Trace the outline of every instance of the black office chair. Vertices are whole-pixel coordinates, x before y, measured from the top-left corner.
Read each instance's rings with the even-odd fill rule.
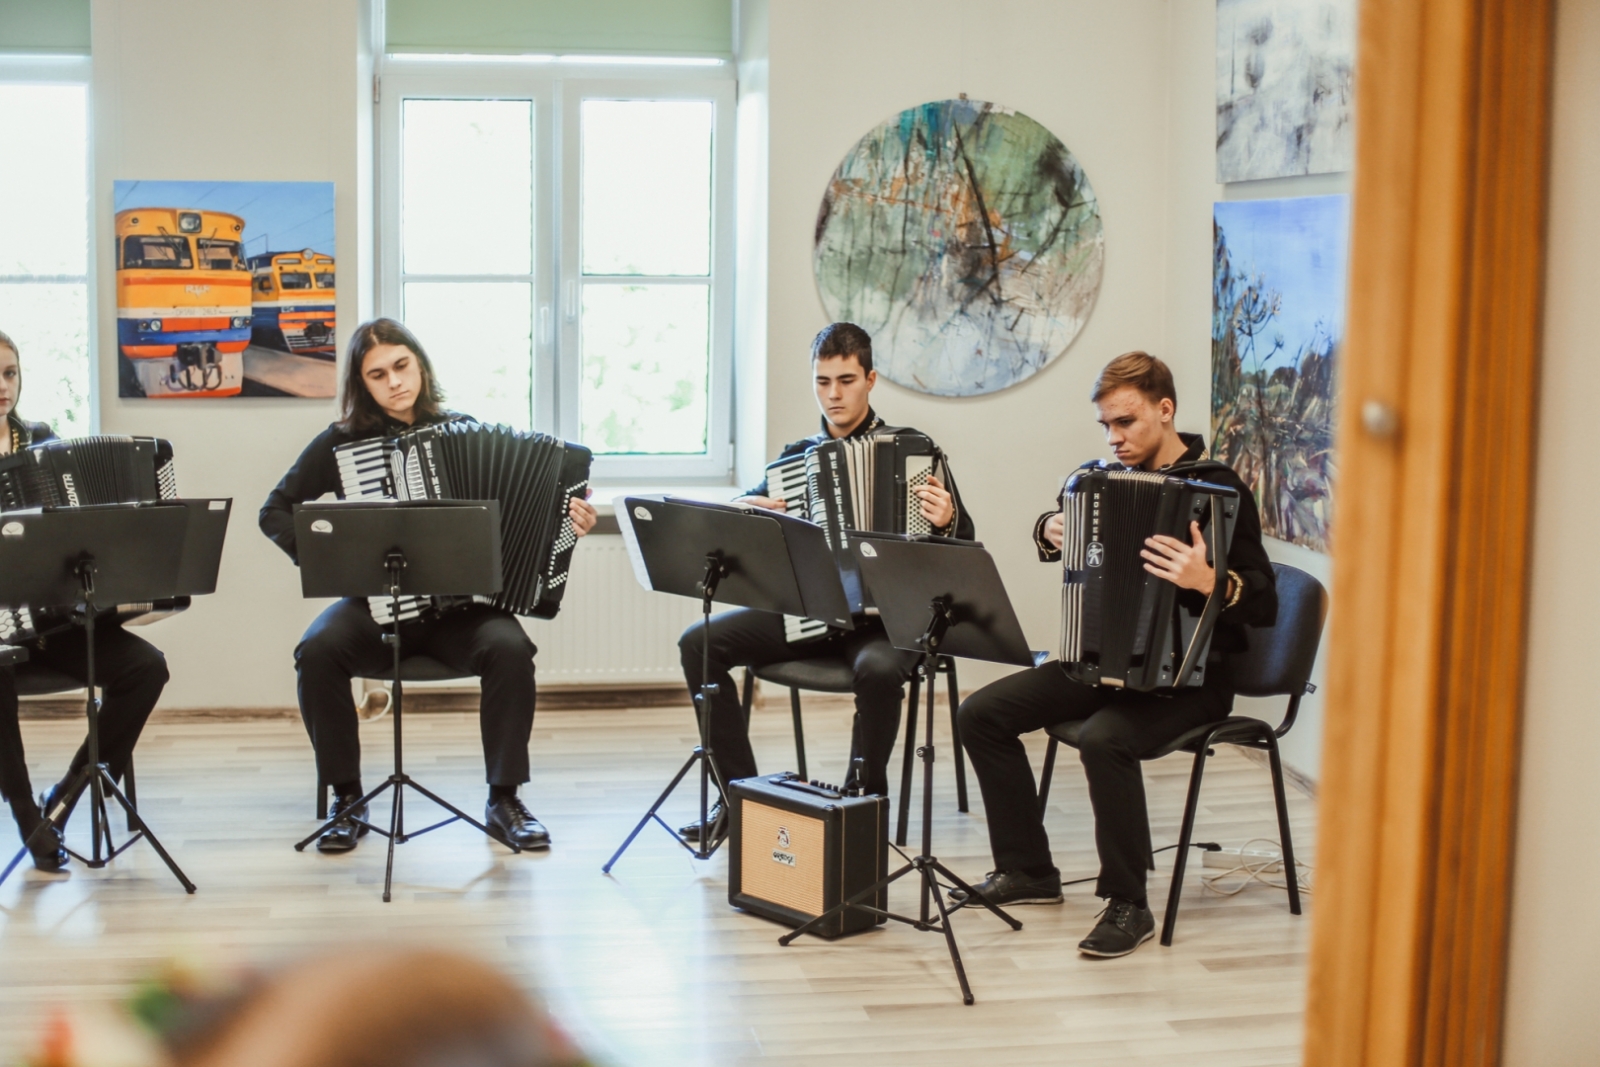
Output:
[[[401,660],[400,671],[402,682],[429,682],[454,680],[477,677],[469,672],[458,671],[426,655],[407,655]],[[330,784],[321,780],[319,775],[317,790],[316,813],[318,820],[327,820]],[[378,680],[389,681],[393,678],[389,672],[367,676]]]
[[[1283,719],[1276,728],[1261,720],[1237,715],[1191,730],[1140,758],[1148,762],[1178,751],[1193,753],[1194,759],[1161,937],[1162,945],[1171,946],[1206,757],[1213,754],[1212,746],[1223,743],[1265,750],[1268,754],[1278,820],[1284,872],[1291,914],[1302,914],[1278,742],[1294,725],[1302,695],[1314,690],[1308,681],[1316,658],[1327,609],[1327,594],[1320,582],[1307,573],[1291,566],[1274,563],[1278,601],[1277,621],[1273,627],[1249,630],[1250,648],[1230,660],[1236,693],[1250,697],[1286,696],[1290,699]],[[1040,781],[1039,800],[1041,818],[1045,810],[1058,744],[1076,747],[1082,720],[1048,727],[1049,742]]]
[[[746,670],[743,690],[743,709],[747,726],[750,719],[754,678],[789,689],[796,744],[797,771],[802,778],[807,778],[800,695],[801,690],[845,694],[853,691],[853,669],[837,656],[783,662]],[[896,843],[904,846],[907,835],[916,731],[919,712],[920,672],[912,676],[907,703],[902,779],[898,809]],[[935,673],[947,674],[959,812],[969,811],[966,783],[964,755],[957,725],[959,695],[955,661],[951,657],[939,656]]]
[[[14,666],[18,696],[43,696],[84,689],[82,681],[38,663],[25,661]],[[137,809],[136,781],[133,761],[131,756],[121,782],[124,794],[133,808]],[[131,834],[136,829],[129,815],[127,829]]]

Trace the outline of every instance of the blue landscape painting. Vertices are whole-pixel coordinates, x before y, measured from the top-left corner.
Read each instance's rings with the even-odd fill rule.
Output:
[[[1212,345],[1212,456],[1232,466],[1255,493],[1265,534],[1319,551],[1328,551],[1334,468],[1333,433],[1335,372],[1344,334],[1349,222],[1349,196],[1332,196],[1224,202],[1215,204]]]

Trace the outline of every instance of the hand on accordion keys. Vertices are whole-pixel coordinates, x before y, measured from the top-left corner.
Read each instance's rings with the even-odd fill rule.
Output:
[[[1147,571],[1170,581],[1181,588],[1195,590],[1209,596],[1214,588],[1216,578],[1214,568],[1207,563],[1207,546],[1198,522],[1190,522],[1191,544],[1166,535],[1156,535],[1146,539],[1145,546],[1141,553]]]
[[[922,515],[930,524],[936,530],[946,527],[953,521],[955,509],[953,498],[950,492],[944,488],[937,476],[929,474],[927,485],[919,487],[914,490],[920,501]]]
[[[593,505],[588,502],[587,497],[592,496],[593,490],[586,490],[585,498],[572,497],[569,501],[569,511],[573,524],[573,531],[576,537],[582,537],[591,531],[598,521],[598,514]]]

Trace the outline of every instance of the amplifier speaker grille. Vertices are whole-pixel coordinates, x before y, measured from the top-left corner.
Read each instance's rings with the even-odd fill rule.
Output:
[[[825,827],[821,820],[745,799],[743,803],[743,834],[740,872],[743,892],[808,915],[820,915],[824,910],[824,871]]]

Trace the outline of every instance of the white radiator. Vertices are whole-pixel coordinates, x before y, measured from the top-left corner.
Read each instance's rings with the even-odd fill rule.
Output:
[[[558,616],[553,621],[525,620],[525,625],[538,650],[536,669],[539,685],[647,685],[683,682],[676,643],[683,630],[700,616],[697,600],[644,590],[635,577],[621,535],[594,535],[581,539],[575,548],[568,587]]]

